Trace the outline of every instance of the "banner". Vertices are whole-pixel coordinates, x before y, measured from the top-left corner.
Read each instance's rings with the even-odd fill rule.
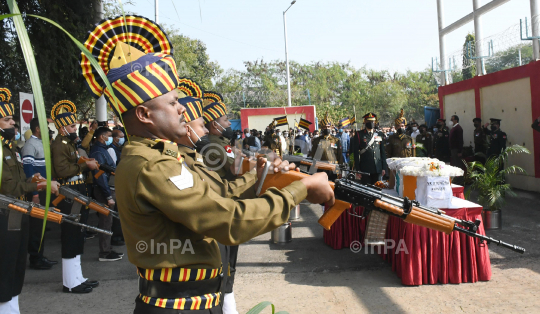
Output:
[[[20,92],[20,97],[19,95],[20,101],[20,127],[19,131],[21,135],[21,140],[24,141],[24,135],[26,131],[30,129],[30,123],[32,119],[33,119],[35,115],[34,110],[34,103],[33,94],[24,93]]]

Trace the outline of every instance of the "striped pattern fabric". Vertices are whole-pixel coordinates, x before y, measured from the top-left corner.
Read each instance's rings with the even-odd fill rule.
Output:
[[[222,102],[215,102],[203,108],[203,116],[206,124],[217,119],[227,114],[227,110],[226,105]],[[206,96],[206,91],[205,93],[205,98]]]
[[[199,118],[203,116],[202,101],[202,100],[197,98],[191,97],[186,97],[178,100],[178,102],[186,108],[184,115],[186,122],[190,122]]]
[[[179,79],[178,90],[186,96],[189,96],[197,98],[203,99],[204,95],[204,93],[199,84],[193,80],[189,78],[184,77]]]
[[[121,78],[114,80],[111,85],[119,102],[118,112],[114,105],[114,100],[112,94],[108,89],[104,90],[105,97],[110,107],[119,115],[147,101],[159,97],[177,88],[178,80],[175,61],[171,56],[159,53],[153,53],[145,56],[152,56],[159,57],[158,61],[150,63],[144,67],[134,66],[132,69],[130,64],[123,65],[115,72],[128,72],[136,68],[139,69],[122,76]],[[142,61],[142,58],[134,62]],[[111,75],[108,75],[109,80]]]
[[[356,123],[356,114],[354,114],[352,118],[350,120],[350,124],[352,124]]]
[[[402,123],[407,124],[407,121],[405,117],[404,116],[404,111],[405,110],[401,109],[400,114],[398,117],[398,118],[395,119],[395,123],[396,125],[400,125]]]
[[[7,145],[11,150],[13,146],[13,142],[11,141],[6,140],[6,139],[1,136],[0,137],[0,141],[4,144],[2,145]]]
[[[51,112],[51,117],[54,122],[57,129],[60,129],[61,127],[71,125],[76,123],[77,119],[75,114],[77,110],[75,104],[68,100],[61,100],[52,107]]]
[[[210,104],[220,102],[224,102],[224,99],[222,95],[216,92],[210,91],[206,91],[204,92],[203,101],[203,106],[205,107],[209,105]]]
[[[325,117],[321,120],[320,125],[321,123],[321,127],[323,127],[329,125],[333,126],[333,123],[331,119],[328,114],[328,112],[326,112]]]
[[[222,268],[216,269],[200,269],[178,268],[146,269],[137,267],[138,274],[143,278],[150,281],[173,282],[177,282],[198,281],[212,279],[216,277],[222,273]]]
[[[11,95],[12,97],[11,91],[7,88],[3,87],[5,88],[0,88],[0,117],[13,116],[15,111],[14,109],[14,105],[8,102],[11,100]]]
[[[350,120],[347,116],[347,118],[345,118],[339,121],[339,123],[341,127],[344,127],[350,124]]]
[[[221,292],[217,292],[219,293],[206,294],[202,296],[198,296],[186,298],[172,299],[167,299],[144,296],[139,293],[138,299],[147,304],[167,309],[188,310],[194,310],[209,309],[219,305],[219,300],[221,296]]]
[[[298,122],[298,127],[308,130],[309,130],[310,126],[313,123],[305,119],[301,118],[299,124]]]
[[[276,122],[276,126],[287,125],[288,125],[288,123],[287,116],[281,116],[283,117],[278,117],[274,119]]]

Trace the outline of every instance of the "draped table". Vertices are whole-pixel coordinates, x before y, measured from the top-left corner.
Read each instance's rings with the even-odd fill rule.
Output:
[[[476,239],[454,231],[449,235],[407,223],[390,215],[386,234],[386,238],[394,241],[394,248],[389,247],[387,251],[381,250],[381,256],[391,264],[392,269],[402,281],[403,285],[441,284],[467,282],[488,281],[491,277],[491,265],[487,245]],[[365,220],[344,213],[336,222],[330,231],[324,231],[324,242],[335,249],[349,247],[352,241],[362,241],[365,227]],[[447,215],[461,219],[472,220],[481,219],[482,206],[457,197],[453,197],[451,208],[443,209]],[[477,233],[485,235],[483,224],[481,224]],[[394,190],[384,190],[384,192],[393,195],[398,195]],[[464,194],[457,185],[454,194]],[[364,209],[358,206],[355,211],[360,214]]]

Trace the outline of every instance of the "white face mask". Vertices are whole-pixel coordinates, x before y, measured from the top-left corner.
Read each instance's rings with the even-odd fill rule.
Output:
[[[413,131],[417,131],[418,128],[416,127],[412,127]]]
[[[433,128],[433,131],[436,132],[438,131],[438,128]]]
[[[248,133],[244,135],[246,136],[246,138],[250,137],[252,135]]]

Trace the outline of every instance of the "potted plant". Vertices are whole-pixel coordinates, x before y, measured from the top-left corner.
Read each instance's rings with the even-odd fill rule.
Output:
[[[505,203],[506,195],[515,196],[510,184],[506,183],[505,176],[517,173],[526,173],[524,169],[515,165],[504,167],[507,163],[509,156],[513,154],[526,153],[531,153],[525,147],[518,145],[514,145],[503,150],[499,156],[492,156],[483,164],[477,161],[466,163],[467,171],[466,179],[470,184],[465,194],[468,200],[472,190],[478,191],[478,203],[483,206],[482,218],[486,230],[501,229],[502,225],[502,219],[501,210]]]

